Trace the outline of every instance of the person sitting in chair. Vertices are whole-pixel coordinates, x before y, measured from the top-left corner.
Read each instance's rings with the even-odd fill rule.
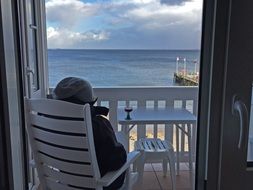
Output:
[[[99,169],[102,178],[107,172],[119,169],[126,161],[127,155],[123,145],[117,141],[114,131],[110,123],[104,116],[108,116],[109,110],[107,107],[94,106],[94,104],[98,99],[94,97],[93,90],[91,84],[87,81],[83,79],[74,77],[67,77],[59,82],[54,90],[53,97],[55,99],[83,105],[89,102],[91,109],[92,124],[94,139],[95,148]],[[124,181],[125,173],[124,173],[119,177],[109,186],[103,189],[110,190],[115,190],[121,187]]]

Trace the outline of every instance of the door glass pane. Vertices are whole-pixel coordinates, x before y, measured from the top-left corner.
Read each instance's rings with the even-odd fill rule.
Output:
[[[247,158],[250,166],[253,166],[253,105],[252,107],[253,103],[253,83],[252,86],[251,101],[250,114],[249,112],[250,116],[249,132],[248,150],[248,156]]]
[[[29,67],[31,71],[30,77],[33,92],[39,90],[39,78],[38,65],[38,61],[37,38],[37,26],[36,19],[35,2],[33,1],[31,1],[30,5],[31,7],[29,11],[29,19],[30,17],[29,24],[30,22],[29,29],[30,31],[29,36],[30,40],[29,38],[29,59],[30,59],[29,63]]]

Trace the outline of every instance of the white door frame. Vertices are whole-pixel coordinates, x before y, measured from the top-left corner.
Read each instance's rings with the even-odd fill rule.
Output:
[[[210,1],[206,0],[204,3],[204,9],[202,39],[201,69],[199,97],[198,134],[197,146],[198,148],[197,152],[196,173],[196,189],[201,190],[205,189],[208,190],[218,190],[219,176],[221,141],[223,101],[223,97],[225,64],[226,54],[227,33],[228,21],[229,23],[228,17],[229,11],[227,5],[228,1],[220,1],[216,0]]]
[[[47,59],[46,27],[45,6],[45,0],[23,0],[24,1],[18,1],[20,30],[20,36],[21,46],[20,51],[22,59],[23,81],[24,92],[24,96],[29,97],[37,98],[46,97],[48,90],[48,73],[47,66],[48,68]],[[33,88],[31,80],[33,80],[34,71],[29,67],[31,63],[28,62],[31,61],[30,55],[31,43],[36,44],[36,52],[37,62],[35,63],[38,67],[38,77],[39,89],[35,91],[31,88]],[[29,189],[34,189],[38,184],[38,178],[35,169],[28,165],[28,180],[29,184]],[[36,20],[35,24],[30,22],[31,18],[30,11],[26,10],[33,8],[30,5],[31,1],[33,1],[34,5],[34,10],[35,14],[34,19]],[[33,156],[30,148],[28,142],[26,142],[27,158],[28,164],[30,160],[31,160]],[[36,38],[32,38],[28,35],[31,35],[31,31],[36,33]],[[35,40],[35,42],[29,40]]]
[[[46,26],[45,5],[45,0],[33,0],[35,8],[35,14],[36,26],[29,26],[32,24],[28,21],[30,16],[27,10],[29,5],[28,0],[20,1],[20,32],[20,36],[22,40],[22,56],[24,65],[23,69],[23,75],[25,80],[24,83],[26,95],[28,97],[46,97],[49,88],[48,81],[47,44]],[[34,30],[36,33],[36,50],[37,50],[36,54],[38,63],[39,85],[39,89],[34,92],[32,88],[33,72],[29,65],[30,57],[29,55],[30,53],[29,49],[31,48],[29,43],[31,39],[28,34],[31,34],[31,30]]]

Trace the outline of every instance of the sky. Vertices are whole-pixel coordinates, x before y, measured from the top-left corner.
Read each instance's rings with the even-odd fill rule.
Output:
[[[202,0],[46,0],[47,34],[48,44],[48,48],[77,49],[200,49],[202,13]]]

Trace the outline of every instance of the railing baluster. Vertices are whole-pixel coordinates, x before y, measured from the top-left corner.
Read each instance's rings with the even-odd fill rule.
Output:
[[[184,155],[185,151],[185,144],[186,146],[185,141],[185,134],[181,131],[180,130],[181,136],[181,155]],[[186,100],[182,100],[182,108],[185,108],[186,110]],[[183,125],[181,126],[184,131],[186,128],[186,127],[187,126]]]
[[[192,143],[191,141],[192,147],[192,155],[195,155],[196,149],[196,145],[197,129],[197,123],[196,123],[192,125]],[[193,102],[193,114],[196,115],[197,115],[198,104],[198,100],[194,99]],[[192,158],[195,159],[195,157]]]
[[[118,101],[112,100],[110,100],[109,103],[109,110],[110,108],[109,118],[112,126],[114,130],[114,131],[118,131],[118,126],[117,117],[117,113]]]
[[[127,137],[126,137],[128,140],[128,145],[127,143],[128,151],[131,151],[130,142],[130,134],[131,136],[130,132],[131,133],[134,131],[128,132],[128,130],[129,126],[125,125],[121,126],[123,127],[123,131],[124,131],[126,135],[127,133]],[[127,107],[128,107],[130,102],[128,101],[130,100],[126,100],[125,105]]]
[[[174,132],[173,125],[171,124],[166,124],[165,127],[165,140],[169,140],[168,141],[173,144],[173,130]],[[166,105],[164,106],[169,107],[174,107],[174,99],[171,99],[166,101]]]
[[[180,159],[179,144],[179,130],[176,126],[176,156],[177,170],[177,175],[179,175],[180,167]]]
[[[155,138],[157,138],[158,134],[157,135],[158,131],[158,128],[157,130],[158,126],[156,123],[153,127],[154,127],[153,132],[154,133],[153,136]],[[154,109],[157,109],[158,107],[158,100],[154,100]]]
[[[141,138],[145,138],[146,136],[146,126],[144,125],[138,125],[137,130],[137,139],[139,140]],[[138,99],[137,106],[140,107],[146,107],[146,100],[142,100]]]

